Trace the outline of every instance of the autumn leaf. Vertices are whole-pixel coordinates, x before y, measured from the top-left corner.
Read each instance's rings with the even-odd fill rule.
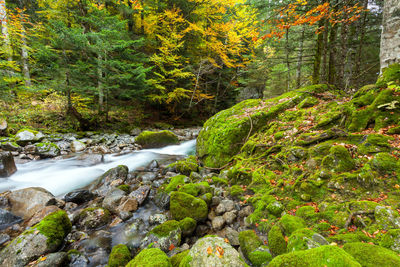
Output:
[[[175,248],[174,244],[171,244],[169,247],[169,251],[171,251]]]
[[[207,250],[208,255],[211,255],[213,252],[212,248],[210,247],[208,247]]]

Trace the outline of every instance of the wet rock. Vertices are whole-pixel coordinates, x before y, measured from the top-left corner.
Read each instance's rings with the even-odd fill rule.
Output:
[[[130,214],[138,209],[138,204],[137,200],[129,197],[123,197],[121,200],[120,204],[116,210],[119,215],[121,218],[121,219],[125,220],[132,216],[132,214]]]
[[[18,144],[13,142],[8,141],[6,142],[1,143],[1,149],[5,150],[6,151],[21,151],[22,149]]]
[[[154,214],[149,217],[149,223],[152,225],[156,225],[161,224],[167,221],[168,219],[166,215],[164,214]]]
[[[0,233],[0,246],[1,246],[12,239],[10,237],[9,235],[4,233]]]
[[[213,229],[217,231],[222,229],[225,223],[225,221],[223,217],[221,216],[216,216],[212,221],[212,225]]]
[[[148,246],[149,244],[153,243],[153,247],[161,249],[165,252],[169,251],[171,247],[177,247],[180,245],[182,232],[179,225],[179,222],[172,220],[159,225],[152,229],[144,239],[141,247],[144,248]]]
[[[170,200],[170,195],[164,192],[158,192],[155,197],[154,201],[156,205],[157,206],[162,209],[167,209],[169,208]]]
[[[34,266],[41,267],[51,267],[64,266],[68,258],[68,254],[65,252],[58,252],[56,253],[52,253],[48,254],[40,260],[38,264]]]
[[[132,191],[129,195],[129,196],[137,200],[138,204],[141,205],[143,204],[147,197],[150,191],[150,187],[148,186],[142,186],[137,189],[138,190]]]
[[[176,144],[179,142],[178,138],[174,133],[165,130],[165,131],[156,132],[146,131],[142,132],[139,136],[137,136],[135,140],[137,144],[141,145],[144,148],[157,148],[166,146]]]
[[[27,226],[30,227],[40,222],[43,218],[52,213],[60,210],[61,209],[56,206],[52,205],[51,206],[47,206],[35,213],[32,218],[28,221]]]
[[[0,266],[26,266],[28,263],[42,255],[53,252],[59,248],[65,237],[71,230],[71,224],[65,212],[63,211],[59,211],[46,216],[41,222],[34,227],[26,231],[16,238],[4,249],[0,253]]]
[[[17,133],[15,136],[15,140],[18,145],[25,145],[29,143],[33,143],[38,142],[44,138],[44,135],[40,132],[25,129],[17,132]]]
[[[98,194],[102,196],[104,196],[114,187],[116,187],[123,184],[127,178],[128,176],[128,167],[123,165],[120,165],[116,167],[109,170],[93,182],[88,186],[88,190]]]
[[[85,166],[92,166],[97,165],[103,162],[104,162],[104,155],[98,154],[86,154],[86,153],[78,156],[77,158],[79,161],[80,165]]]
[[[2,230],[10,226],[11,225],[18,223],[22,221],[22,218],[13,214],[10,212],[4,209],[1,209],[0,207],[0,230]]]
[[[54,196],[48,191],[42,188],[36,187],[29,187],[31,188],[26,188],[10,192],[7,197],[9,202],[11,206],[11,212],[16,215],[20,216],[24,219],[27,219],[31,217],[37,212],[41,210],[50,203],[55,201]]]
[[[145,184],[149,184],[155,180],[157,179],[157,174],[153,172],[144,172],[146,173],[141,173],[139,176],[139,177],[142,181]]]
[[[73,251],[72,253],[68,253],[69,265],[69,267],[84,267],[88,266],[89,262],[89,259],[84,255],[77,251]]]
[[[228,225],[233,223],[237,216],[235,211],[230,211],[225,213],[224,212],[223,218]]]
[[[66,194],[64,198],[65,201],[68,202],[72,202],[78,204],[86,203],[87,202],[91,200],[95,197],[95,194],[86,189],[77,189]]]
[[[148,170],[153,171],[159,168],[159,162],[158,164],[157,160],[153,160],[148,164],[147,168]]]
[[[198,240],[193,246],[190,250],[188,255],[187,262],[189,266],[209,266],[222,267],[226,266],[235,267],[240,267],[245,266],[244,262],[240,260],[239,253],[230,245],[225,242],[223,238],[217,237],[206,237]],[[211,249],[212,253],[207,252]]]
[[[114,188],[106,195],[103,201],[102,206],[110,211],[114,213],[117,213],[117,209],[120,203],[122,198],[125,197],[126,193],[126,192],[120,189],[116,188]]]
[[[103,145],[97,145],[99,146],[94,146],[90,148],[89,149],[89,153],[92,154],[110,154],[111,152],[111,151],[107,146]]]
[[[15,164],[14,159],[11,153],[9,152],[0,152],[0,177],[8,177],[10,176],[17,171],[16,165]]]
[[[35,154],[37,154],[42,158],[52,158],[56,157],[60,155],[60,149],[56,144],[52,143],[36,143],[35,146]]]
[[[78,219],[78,224],[86,229],[95,229],[102,226],[106,225],[111,221],[111,217],[110,213],[107,209],[99,208],[86,208],[80,212]]]
[[[81,152],[86,149],[86,147],[85,143],[82,143],[84,142],[77,140],[75,140],[71,142],[70,147],[72,152]]]
[[[70,142],[63,140],[62,141],[56,142],[56,144],[60,149],[61,150],[65,151],[70,149]]]

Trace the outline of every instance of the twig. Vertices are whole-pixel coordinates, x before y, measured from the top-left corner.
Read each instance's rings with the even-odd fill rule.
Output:
[[[250,121],[250,129],[246,139],[245,138],[245,142],[244,142],[245,144],[248,140],[250,136],[253,129],[253,123],[250,115],[248,113],[247,115]]]
[[[349,226],[353,217],[361,215],[365,215],[374,214],[374,211],[357,211],[352,213],[351,213],[346,221],[344,228],[347,229]],[[366,224],[364,223],[363,223],[364,225]]]

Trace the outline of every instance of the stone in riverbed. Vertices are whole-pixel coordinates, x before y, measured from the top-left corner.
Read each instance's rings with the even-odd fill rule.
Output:
[[[8,141],[6,142],[1,143],[1,149],[5,150],[6,151],[21,151],[22,149],[17,143]]]
[[[14,159],[11,153],[9,152],[0,152],[0,177],[8,177],[10,176],[17,171],[16,165],[15,164]]]
[[[142,132],[139,136],[136,137],[135,141],[144,148],[156,148],[177,144],[179,141],[177,136],[173,133],[169,131],[165,130],[164,131],[156,132],[146,131]]]
[[[45,217],[40,223],[24,232],[16,238],[4,249],[0,253],[0,265],[5,267],[12,266],[27,266],[29,262],[35,260],[40,256],[57,250],[61,245],[65,237],[71,230],[71,223],[65,211],[57,211]]]
[[[23,220],[18,216],[17,216],[6,210],[0,208],[0,230],[2,230],[6,228],[11,225],[21,222]]]
[[[95,229],[102,226],[107,225],[110,221],[111,223],[111,217],[110,213],[107,209],[99,208],[86,208],[80,212],[78,219],[78,224],[86,229]]]
[[[194,197],[191,195],[181,192],[177,192],[175,191],[171,193],[170,204],[170,212],[173,219],[177,220],[181,220],[187,217],[193,218],[197,221],[203,221],[207,219],[208,211],[208,207],[205,201],[199,198]]]
[[[87,202],[91,200],[95,197],[95,194],[86,189],[77,189],[66,194],[64,198],[66,202],[72,202],[77,204],[81,204]]]
[[[42,158],[51,158],[56,157],[60,155],[60,149],[56,144],[52,143],[36,143],[35,145],[36,149],[35,153],[39,155]]]
[[[101,176],[98,178],[88,186],[88,190],[98,194],[102,196],[104,196],[113,188],[123,184],[127,178],[128,176],[128,167],[124,165],[120,165],[116,167],[109,170]]]
[[[137,189],[138,190],[132,191],[129,195],[129,196],[137,200],[138,204],[140,205],[144,204],[143,203],[146,199],[149,193],[150,189],[150,187],[148,186],[142,186]]]
[[[86,149],[86,145],[81,141],[77,140],[73,140],[75,141],[72,141],[70,147],[71,147],[71,151],[74,152],[80,152]]]
[[[24,219],[27,219],[31,217],[37,212],[41,210],[50,203],[55,202],[55,197],[48,191],[42,188],[38,187],[29,187],[31,188],[26,188],[14,191],[13,191],[7,195],[8,200],[11,206],[11,212],[16,215],[20,216]]]
[[[44,138],[44,137],[43,133],[36,131],[27,129],[23,129],[19,131],[18,131],[16,135],[15,136],[15,140],[18,145],[25,145],[29,143],[34,143],[38,142]]]

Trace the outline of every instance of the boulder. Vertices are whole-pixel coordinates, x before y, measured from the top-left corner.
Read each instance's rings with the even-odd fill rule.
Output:
[[[18,144],[14,142],[7,141],[2,143],[1,144],[0,148],[6,151],[21,151],[22,149]]]
[[[36,143],[35,145],[36,149],[35,153],[39,155],[42,158],[51,158],[56,157],[60,155],[60,149],[56,144],[52,143]]]
[[[70,147],[72,152],[81,152],[86,149],[86,145],[81,141],[77,140],[73,140],[75,141],[72,141]]]
[[[35,265],[33,266],[42,267],[48,267],[65,266],[65,262],[66,263],[68,258],[68,254],[65,252],[55,252],[57,253],[52,253],[48,254],[45,256],[40,258],[38,263]]]
[[[123,165],[120,165],[116,167],[109,170],[93,182],[88,186],[88,190],[98,194],[102,196],[104,196],[113,188],[123,184],[127,178],[128,174],[128,167]]]
[[[95,197],[95,194],[91,193],[89,190],[85,189],[77,189],[66,194],[64,198],[65,201],[68,202],[72,202],[78,204],[86,203],[87,202],[91,200]]]
[[[121,202],[122,198],[124,198],[126,194],[126,192],[120,189],[116,188],[115,188],[111,190],[110,190],[103,200],[102,206],[108,210],[114,213],[117,213],[117,209]]]
[[[111,253],[109,257],[108,264],[109,267],[117,267],[124,266],[132,259],[131,254],[128,247],[126,245],[120,244],[113,247]]]
[[[8,177],[10,176],[17,171],[16,165],[15,164],[14,159],[11,153],[9,152],[0,152],[0,177]]]
[[[4,249],[0,253],[0,265],[5,267],[12,266],[27,266],[31,261],[35,260],[42,255],[56,251],[62,244],[66,236],[71,230],[71,223],[65,211],[57,211],[47,216],[38,224],[24,232],[16,238]]]
[[[400,256],[395,252],[385,248],[378,246],[366,243],[358,242],[353,243],[346,243],[343,247],[344,251],[345,251],[349,254],[363,266],[369,267],[378,266],[383,267],[400,266]]]
[[[138,204],[140,205],[144,204],[143,203],[146,199],[150,191],[150,187],[148,186],[142,186],[137,189],[138,190],[132,191],[129,195],[129,196],[137,200]]]
[[[205,201],[183,192],[172,192],[170,200],[170,212],[173,219],[177,220],[181,220],[187,217],[194,219],[199,222],[199,221],[203,221],[207,219],[208,211],[208,207]]]
[[[153,248],[158,248],[167,253],[171,250],[171,248],[177,247],[180,245],[181,241],[182,230],[181,230],[179,222],[174,220],[171,220],[157,226],[150,231],[143,240],[141,247],[146,248],[149,244],[153,243]]]
[[[287,247],[287,251],[290,252],[302,250],[305,250],[318,247],[324,245],[328,245],[329,243],[324,237],[319,234],[314,232],[308,228],[304,228],[302,229],[297,230],[291,234],[288,240]]]
[[[104,155],[100,154],[88,154],[84,153],[86,154],[82,154],[77,157],[77,160],[79,160],[79,164],[83,166],[93,166],[102,163],[104,160]]]
[[[15,140],[18,145],[25,145],[29,143],[35,143],[41,141],[44,137],[43,133],[36,131],[27,129],[23,129],[19,131],[18,131],[15,136]]]
[[[140,252],[137,256],[126,265],[126,267],[142,267],[146,266],[150,267],[152,266],[157,267],[155,266],[166,267],[172,267],[172,265],[169,258],[168,257],[164,252],[157,248],[148,248],[150,249],[145,249]]]
[[[0,135],[4,135],[6,132],[8,126],[7,122],[4,118],[0,118]]]
[[[145,131],[141,133],[136,137],[135,142],[140,145],[144,148],[157,148],[176,144],[179,142],[178,138],[175,134],[170,131],[165,130],[163,131],[157,132]]]
[[[60,210],[61,209],[56,206],[52,205],[51,206],[47,206],[35,213],[32,218],[28,221],[26,225],[29,227],[30,227],[40,222],[43,218],[52,213]]]
[[[244,262],[240,258],[238,251],[234,249],[231,245],[225,242],[223,238],[210,236],[199,239],[190,250],[189,254],[181,261],[181,266],[204,266],[223,267],[227,266],[234,267],[239,267],[246,266]]]
[[[2,230],[14,224],[21,222],[23,220],[18,216],[17,216],[6,210],[0,208],[0,230]]]
[[[111,216],[110,212],[106,209],[100,208],[87,208],[83,210],[79,213],[78,220],[78,224],[82,227],[87,230],[99,228],[100,227],[106,225],[111,222]]]
[[[23,219],[27,219],[33,216],[37,212],[43,209],[47,205],[55,203],[55,197],[48,191],[42,188],[36,187],[32,187],[30,188],[26,188],[14,191],[7,195],[8,200],[11,206],[11,212],[16,215],[22,217]]]

